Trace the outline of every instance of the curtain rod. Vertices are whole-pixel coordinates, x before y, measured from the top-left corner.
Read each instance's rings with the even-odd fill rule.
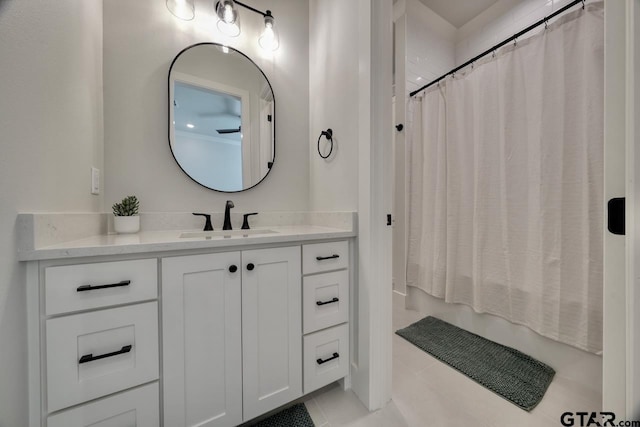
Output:
[[[582,3],[583,9],[584,9],[585,0],[575,0],[548,16],[540,20],[514,35],[497,44],[459,66],[418,89],[410,93],[410,98],[422,91],[446,78],[447,76],[451,75],[473,63],[479,59],[489,54],[494,52],[501,47],[507,44],[537,27],[546,23],[551,19],[564,12],[577,4]]]

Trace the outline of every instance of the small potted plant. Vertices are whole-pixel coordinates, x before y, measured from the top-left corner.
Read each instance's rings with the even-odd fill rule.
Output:
[[[114,229],[117,233],[122,234],[137,233],[140,228],[140,218],[138,214],[139,202],[136,196],[126,196],[120,203],[116,203],[112,206],[114,217]]]

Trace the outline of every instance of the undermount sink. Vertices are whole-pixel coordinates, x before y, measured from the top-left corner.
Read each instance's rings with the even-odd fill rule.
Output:
[[[277,233],[276,231],[267,229],[252,229],[244,230],[240,229],[238,230],[224,230],[204,231],[188,232],[184,232],[180,234],[179,238],[201,238],[224,237],[245,236],[263,234],[270,234]]]

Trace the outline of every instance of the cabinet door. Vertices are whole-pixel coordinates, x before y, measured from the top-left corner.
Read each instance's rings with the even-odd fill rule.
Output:
[[[244,419],[246,421],[280,406],[302,395],[301,287],[301,256],[300,247],[242,251],[242,260],[243,373]]]
[[[164,258],[162,262],[162,292],[164,425],[174,427],[200,426],[205,427],[235,426],[242,422],[241,276],[240,252]],[[234,264],[238,269],[233,272]]]

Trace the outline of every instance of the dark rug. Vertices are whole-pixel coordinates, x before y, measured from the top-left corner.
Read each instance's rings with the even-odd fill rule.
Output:
[[[436,318],[429,316],[405,328],[395,331],[398,335],[492,391],[523,409],[530,412],[542,399],[555,374],[554,369],[539,361],[515,349],[491,341]]]
[[[314,424],[304,404],[300,403],[294,405],[279,412],[257,423],[252,427],[314,427]]]

